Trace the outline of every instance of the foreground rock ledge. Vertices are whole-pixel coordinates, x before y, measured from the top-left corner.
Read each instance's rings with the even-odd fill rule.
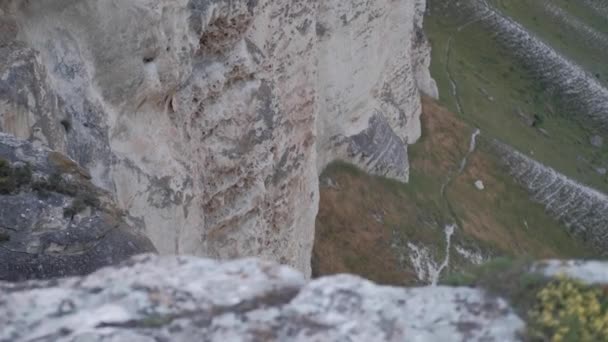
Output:
[[[323,278],[307,283],[303,275],[288,267],[255,259],[221,262],[191,257],[162,257],[142,254],[116,267],[102,269],[86,277],[16,284],[0,283],[0,341],[324,341],[507,341],[514,340],[524,325],[503,300],[470,288],[429,287],[408,289],[379,286],[358,277],[346,275]]]

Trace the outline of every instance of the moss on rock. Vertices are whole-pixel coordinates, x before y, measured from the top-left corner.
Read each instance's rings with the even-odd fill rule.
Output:
[[[30,183],[31,182],[32,174],[31,168],[27,164],[20,166],[13,167],[9,161],[5,159],[0,158],[0,194],[10,194],[15,192],[21,187]]]

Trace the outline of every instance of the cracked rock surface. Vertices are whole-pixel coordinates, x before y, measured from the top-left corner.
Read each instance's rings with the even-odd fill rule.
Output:
[[[85,277],[16,284],[0,283],[0,327],[0,341],[238,341],[513,341],[524,324],[502,299],[490,296],[482,291],[468,288],[430,287],[406,289],[380,286],[354,276],[344,275],[323,278],[307,283],[302,274],[288,267],[255,259],[247,259],[225,262],[189,257],[163,257],[143,255],[135,257],[116,267],[105,268]]]
[[[68,157],[49,149],[36,147],[11,135],[0,133],[0,261],[0,280],[14,281],[86,274],[104,266],[116,264],[135,254],[156,251],[150,241],[127,223],[125,213],[116,207],[108,194],[91,183],[89,174]]]

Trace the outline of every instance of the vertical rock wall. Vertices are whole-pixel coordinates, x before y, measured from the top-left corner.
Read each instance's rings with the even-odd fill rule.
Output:
[[[386,0],[372,1],[359,0],[350,2],[324,1],[319,5],[317,26],[319,57],[318,91],[323,95],[319,98],[318,143],[319,159],[318,167],[321,171],[329,162],[337,158],[352,162],[372,173],[407,181],[409,176],[409,165],[407,155],[407,144],[415,142],[420,136],[421,132],[419,116],[421,112],[419,88],[436,96],[436,87],[429,74],[430,50],[422,29],[425,1],[392,1]]]
[[[221,258],[255,255],[283,262],[309,273],[318,197],[317,173],[329,162],[338,158],[353,161],[370,171],[403,180],[408,178],[407,146],[420,136],[420,102],[418,88],[437,93],[428,73],[428,47],[421,30],[424,1],[378,1],[175,0],[96,1],[50,0],[31,1],[11,0],[0,3],[0,130],[65,153],[90,171],[95,184],[111,192],[121,208],[127,210],[132,224],[143,228],[161,253],[193,254]]]

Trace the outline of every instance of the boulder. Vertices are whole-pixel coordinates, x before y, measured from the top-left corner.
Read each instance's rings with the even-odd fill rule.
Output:
[[[0,284],[0,341],[133,341],[362,341],[513,341],[524,327],[523,321],[512,311],[504,300],[470,288],[426,287],[409,289],[380,286],[355,276],[341,275],[318,279],[307,283],[303,275],[288,267],[255,259],[247,259],[225,262],[189,257],[163,257],[144,255],[135,257],[116,267],[105,268],[85,277],[16,284]]]

